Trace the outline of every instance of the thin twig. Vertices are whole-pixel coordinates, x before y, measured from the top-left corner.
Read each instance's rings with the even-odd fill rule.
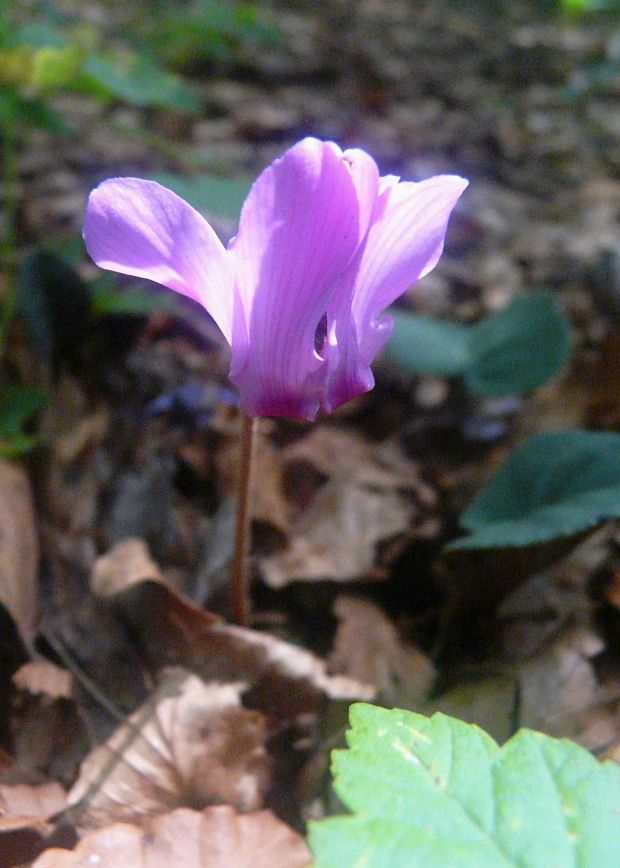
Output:
[[[83,688],[112,718],[121,723],[126,721],[127,715],[123,712],[105,695],[91,678],[86,674],[66,648],[56,637],[51,630],[44,628],[40,633],[60,658],[65,667],[70,671]]]
[[[231,579],[230,592],[232,620],[238,624],[244,625],[248,623],[250,612],[250,597],[249,593],[250,579],[251,504],[254,456],[258,418],[244,416],[242,426],[240,471],[237,515],[235,535],[235,545],[231,569]]]

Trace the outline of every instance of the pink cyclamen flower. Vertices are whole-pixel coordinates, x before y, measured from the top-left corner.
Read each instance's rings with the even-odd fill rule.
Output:
[[[468,182],[457,176],[437,176],[418,183],[402,182],[395,176],[380,177],[374,160],[361,149],[342,151],[336,144],[306,137],[260,173],[243,206],[237,234],[225,248],[204,218],[180,197],[155,182],[130,178],[107,179],[90,194],[83,236],[90,256],[100,267],[156,281],[199,302],[213,318],[232,347],[231,378],[239,390],[241,407],[247,414],[315,418],[320,409],[328,412],[375,385],[370,365],[391,334],[393,321],[382,313],[397,297],[434,267],[441,254],[449,215]]]

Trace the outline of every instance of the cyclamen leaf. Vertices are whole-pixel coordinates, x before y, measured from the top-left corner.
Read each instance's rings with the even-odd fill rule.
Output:
[[[593,526],[602,520],[620,516],[620,434],[576,430],[533,435],[515,450],[461,516],[461,526],[474,533],[451,544],[451,549],[523,546],[567,536]]]
[[[396,362],[416,373],[433,373],[446,376],[462,375],[471,391],[495,396],[528,392],[538,387],[555,375],[567,359],[570,348],[570,331],[567,319],[552,293],[543,290],[515,298],[509,307],[473,325],[444,322],[404,311],[389,311],[395,320],[394,334],[387,348],[388,353]]]
[[[160,172],[150,176],[150,179],[167,187],[175,192],[200,212],[238,221],[241,208],[251,186],[251,181],[242,179],[224,177],[213,174],[202,174],[188,178],[174,173]]]
[[[501,748],[479,728],[438,713],[429,718],[405,710],[390,710],[357,703],[350,711],[352,729],[347,735],[350,750],[333,752],[335,791],[353,814],[325,819],[311,824],[309,841],[319,868],[339,868],[344,865],[363,865],[369,868],[470,868],[545,868],[578,865],[588,868],[617,865],[620,834],[620,770],[613,762],[599,764],[589,752],[568,740],[559,740],[523,729]]]

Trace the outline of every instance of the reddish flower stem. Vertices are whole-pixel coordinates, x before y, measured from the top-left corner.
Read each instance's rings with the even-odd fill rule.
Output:
[[[231,570],[230,596],[232,620],[241,625],[247,625],[250,614],[250,554],[251,532],[251,504],[253,481],[253,470],[258,417],[242,416],[241,455],[239,479],[238,504],[235,537],[235,544]]]

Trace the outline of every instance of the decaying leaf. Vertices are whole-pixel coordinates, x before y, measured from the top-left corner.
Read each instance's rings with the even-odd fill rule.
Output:
[[[64,809],[66,802],[66,794],[62,786],[54,781],[36,786],[0,784],[0,813],[4,816],[15,816],[46,818]]]
[[[260,521],[273,525],[285,534],[288,530],[290,523],[290,509],[283,492],[282,465],[280,456],[269,439],[269,421],[261,418],[256,437],[254,480],[252,495],[252,516],[255,521]],[[220,482],[223,490],[227,493],[235,495],[239,488],[239,468],[240,452],[238,436],[228,438],[218,452],[216,460],[218,465]]]
[[[93,567],[91,582],[91,587],[96,596],[107,597],[120,592],[133,585],[147,580],[158,581],[164,581],[158,566],[151,557],[147,545],[144,540],[136,538],[130,538],[117,543],[105,554],[97,558]]]
[[[567,631],[543,653],[520,664],[517,668],[520,686],[519,721],[522,726],[544,731],[552,735],[577,738],[583,723],[584,714],[602,699],[602,694],[591,659],[603,650],[604,646],[601,640],[592,630],[582,627]]]
[[[0,526],[2,530],[0,537],[0,601],[12,616],[22,637],[27,641],[32,638],[38,613],[37,588],[39,550],[31,492],[28,476],[22,468],[0,458]]]
[[[228,803],[243,811],[260,809],[269,776],[265,747],[265,723],[262,713],[241,708],[240,700],[243,684],[207,684],[197,677],[176,669],[168,676],[162,692],[136,712],[112,736],[107,743],[94,749],[84,760],[78,779],[69,794],[69,805],[79,806],[78,823],[83,828],[102,827],[112,822],[135,821],[182,806],[203,806],[209,804]]]
[[[410,707],[412,703],[424,700],[434,681],[435,671],[429,659],[415,647],[402,641],[395,626],[379,608],[369,601],[354,597],[342,595],[335,600],[334,611],[339,623],[332,651],[328,660],[330,671],[345,674],[376,686],[380,696],[386,702],[402,707]]]
[[[192,604],[160,582],[148,580],[133,586],[110,598],[139,645],[141,652],[154,670],[173,663],[181,663],[198,670],[205,681],[226,682],[242,682],[247,685],[252,706],[258,708],[271,717],[293,719],[299,714],[316,713],[328,699],[336,700],[373,699],[377,693],[374,687],[343,675],[329,675],[324,661],[305,649],[264,633],[224,623],[216,616]]]
[[[73,686],[73,677],[71,673],[49,661],[40,659],[25,663],[12,676],[13,683],[20,690],[26,691],[34,695],[41,695],[52,699],[71,698]]]
[[[288,868],[303,868],[310,865],[311,856],[303,838],[267,810],[241,815],[228,805],[207,808],[201,812],[184,808],[148,820],[143,827],[122,823],[118,823],[86,835],[73,851],[56,848],[48,850],[34,863],[33,868],[89,868],[95,864],[100,868],[118,868],[122,865],[132,866],[147,865],[151,868],[170,868],[177,865],[186,868]]]
[[[260,566],[266,583],[276,589],[294,579],[311,580],[323,579],[344,580],[380,575],[382,571],[377,564],[377,544],[409,532],[434,502],[433,492],[420,480],[417,467],[392,444],[373,445],[357,435],[324,426],[316,429],[305,438],[283,451],[283,462],[290,472],[289,488],[301,509],[292,529],[289,546],[283,551],[261,559]],[[313,467],[316,473],[328,479],[308,498],[295,491],[295,476],[303,465]]]
[[[41,852],[47,838],[53,831],[54,827],[50,819],[53,815],[63,810],[66,804],[66,793],[60,785],[52,781],[38,786],[18,785],[11,786],[4,784],[0,785],[0,865],[10,866],[29,863]]]

